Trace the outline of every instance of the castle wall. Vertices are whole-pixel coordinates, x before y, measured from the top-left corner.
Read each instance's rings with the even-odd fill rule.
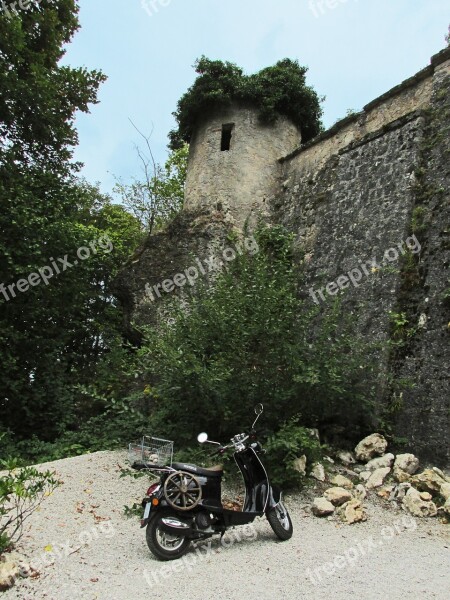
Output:
[[[198,129],[190,146],[189,165],[186,186],[185,206],[186,210],[210,209],[223,211],[230,223],[242,228],[246,220],[253,215],[265,212],[267,202],[275,193],[279,186],[280,171],[277,160],[292,151],[299,145],[301,138],[298,129],[288,120],[281,117],[272,125],[264,125],[260,123],[256,109],[234,106],[204,120]],[[222,125],[234,123],[230,151],[221,151]]]
[[[433,88],[433,78],[435,73],[450,71],[448,60],[441,63],[438,55],[432,59],[435,63],[424,69],[365,106],[362,111],[349,116],[341,120],[332,127],[310,143],[303,147],[298,148],[292,153],[283,158],[282,162],[289,163],[289,169],[307,171],[320,169],[328,159],[350,144],[360,141],[370,134],[380,130],[394,121],[416,110],[425,109],[430,105]]]
[[[226,245],[231,228],[242,229],[247,220],[261,214],[293,231],[305,275],[304,297],[327,308],[324,299],[331,300],[344,289],[343,306],[357,334],[371,342],[392,340],[396,343],[372,355],[379,374],[378,395],[380,410],[387,409],[395,422],[395,437],[407,440],[403,449],[418,452],[421,459],[450,465],[450,390],[449,379],[450,355],[450,213],[449,182],[450,48],[433,57],[430,66],[366,106],[362,112],[346,118],[305,146],[298,148],[300,132],[283,117],[274,126],[262,126],[255,110],[238,106],[204,119],[191,143],[184,210],[167,230],[149,238],[139,254],[118,278],[118,295],[125,309],[124,329],[132,342],[136,333],[133,324],[154,323],[163,317],[164,298],[156,303],[145,291],[195,263],[196,258],[213,255]],[[235,123],[229,151],[221,151],[222,125]],[[408,380],[408,389],[400,383]]]
[[[398,380],[405,378],[414,381],[415,387],[404,393],[397,421],[397,435],[408,438],[421,454],[438,459],[444,464],[450,464],[450,191],[450,78],[447,70],[441,69],[435,73],[430,116],[425,138],[422,177],[417,188],[416,207],[424,212],[423,223],[420,234],[423,239],[419,285],[405,287],[399,304],[411,315],[418,315],[421,323],[406,350],[391,366],[394,377]]]
[[[448,196],[450,51],[446,50],[434,57],[431,66],[367,106],[362,113],[344,120],[314,142],[282,159],[283,182],[281,190],[273,203],[273,218],[295,233],[306,278],[303,294],[312,302],[326,306],[324,300],[331,300],[343,290],[344,309],[354,323],[355,332],[371,341],[386,340],[393,336],[402,343],[375,357],[380,376],[378,397],[397,419],[396,436],[406,438],[411,449],[419,450],[422,456],[446,463],[450,463],[450,388],[449,311],[443,300],[447,289],[450,296],[448,269],[450,262],[449,225],[450,200]],[[408,323],[396,331],[390,311],[394,314],[405,313]],[[415,388],[407,389],[397,385],[400,379],[407,379]]]

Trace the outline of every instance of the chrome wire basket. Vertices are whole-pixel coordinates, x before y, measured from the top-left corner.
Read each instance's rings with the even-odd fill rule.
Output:
[[[129,444],[129,449],[128,453],[130,464],[137,466],[158,466],[162,467],[167,466],[171,466],[173,458],[173,441],[149,436],[143,436],[139,442]]]

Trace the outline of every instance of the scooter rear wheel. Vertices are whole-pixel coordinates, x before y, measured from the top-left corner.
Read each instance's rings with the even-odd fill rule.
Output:
[[[191,540],[185,536],[169,534],[162,530],[161,525],[161,519],[165,517],[175,516],[172,511],[161,510],[157,512],[151,517],[146,530],[146,538],[147,544],[150,550],[158,559],[166,561],[178,559],[186,553],[189,547]]]
[[[293,525],[288,511],[281,500],[276,506],[268,510],[266,514],[267,518],[272,529],[279,539],[284,541],[290,539],[293,533]]]

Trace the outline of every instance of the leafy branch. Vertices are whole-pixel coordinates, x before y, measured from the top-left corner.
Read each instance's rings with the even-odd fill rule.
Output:
[[[19,468],[17,459],[11,459],[7,461],[0,461],[0,466],[6,470],[6,474],[0,476],[0,552],[17,542],[21,538],[25,521],[30,517],[43,501],[48,496],[57,488],[60,482],[55,478],[55,474],[49,471],[42,472],[33,467]]]

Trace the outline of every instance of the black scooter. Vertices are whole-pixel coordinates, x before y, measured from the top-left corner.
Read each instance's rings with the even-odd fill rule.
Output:
[[[217,534],[223,535],[228,528],[253,522],[256,517],[266,516],[275,534],[282,540],[290,539],[293,532],[293,526],[288,512],[282,500],[281,489],[271,485],[265,468],[261,458],[264,451],[257,439],[254,427],[263,410],[261,403],[255,409],[257,416],[249,433],[242,433],[233,437],[230,444],[223,446],[216,442],[209,442],[206,433],[200,433],[197,440],[201,443],[207,442],[219,446],[216,454],[223,454],[229,449],[234,450],[234,459],[243,476],[246,492],[243,510],[240,512],[223,508],[221,500],[221,486],[223,469],[221,465],[206,469],[191,464],[173,463],[171,467],[160,467],[149,464],[145,467],[160,474],[160,481],[149,488],[142,504],[144,511],[141,527],[147,527],[146,536],[148,547],[155,556],[162,560],[171,560],[180,558],[187,552],[191,541],[205,539]]]

